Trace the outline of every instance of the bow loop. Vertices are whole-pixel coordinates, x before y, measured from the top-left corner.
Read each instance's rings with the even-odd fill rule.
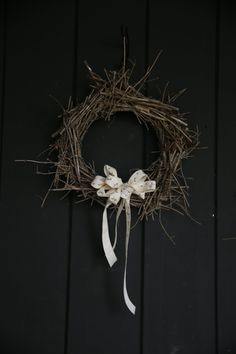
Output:
[[[117,170],[114,168],[108,165],[105,165],[104,168],[104,174],[107,176],[111,175],[112,176],[117,177]]]
[[[98,196],[103,197],[109,197],[112,192],[112,189],[106,185],[103,185],[102,187],[98,189],[97,194]]]
[[[134,192],[139,195],[140,194],[152,192],[156,189],[156,182],[154,181],[148,181],[144,182],[140,182],[133,185]]]
[[[97,175],[92,182],[91,185],[93,188],[98,189],[102,187],[105,183],[105,179],[106,181],[105,177]]]
[[[132,185],[133,185],[140,182],[145,181],[145,180],[148,176],[141,170],[138,170],[134,172],[129,179],[128,183]]]

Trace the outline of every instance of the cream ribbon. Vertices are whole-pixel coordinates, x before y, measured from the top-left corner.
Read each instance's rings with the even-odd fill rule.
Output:
[[[129,298],[127,290],[126,279],[127,267],[128,251],[131,223],[131,216],[130,199],[132,194],[135,194],[145,200],[145,193],[152,192],[156,189],[156,182],[151,180],[147,180],[148,176],[141,170],[138,170],[132,174],[127,183],[123,183],[122,179],[118,177],[116,169],[105,164],[104,171],[105,177],[99,175],[95,177],[91,184],[97,191],[97,195],[100,197],[104,197],[108,198],[103,214],[102,227],[102,242],[105,255],[111,268],[117,260],[115,249],[117,241],[117,231],[118,221],[123,208],[125,208],[126,216],[126,230],[125,253],[125,264],[123,286],[123,292],[126,305],[134,315],[136,308]],[[110,239],[107,215],[107,210],[112,204],[117,205],[120,203],[117,211],[115,229],[115,238],[113,246]]]

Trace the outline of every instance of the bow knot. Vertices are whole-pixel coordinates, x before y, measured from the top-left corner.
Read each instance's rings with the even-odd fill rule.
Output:
[[[156,181],[145,180],[149,177],[142,170],[138,170],[132,174],[127,183],[123,183],[122,179],[118,177],[116,169],[105,164],[104,169],[105,177],[99,175],[95,177],[91,184],[97,191],[97,195],[101,197],[107,197],[109,202],[112,204],[117,205],[121,199],[129,200],[132,194],[135,194],[139,196],[143,199],[145,199],[145,193],[152,192],[156,189]]]
[[[97,191],[97,195],[100,197],[107,197],[107,202],[103,213],[102,232],[102,238],[104,253],[111,268],[117,260],[114,250],[116,245],[117,237],[117,226],[119,217],[124,207],[126,212],[126,249],[125,266],[123,288],[125,302],[130,311],[135,315],[135,307],[129,298],[126,286],[126,274],[128,251],[128,247],[130,232],[131,217],[130,202],[131,195],[133,194],[137,195],[143,199],[145,199],[145,193],[153,192],[156,188],[156,182],[152,180],[147,180],[148,176],[142,170],[138,170],[132,174],[127,183],[124,183],[120,177],[118,177],[116,169],[108,165],[104,165],[104,171],[105,177],[99,175],[95,177],[91,184]],[[117,205],[120,201],[116,217],[115,234],[115,240],[113,246],[112,246],[109,235],[107,216],[107,208],[111,205]]]

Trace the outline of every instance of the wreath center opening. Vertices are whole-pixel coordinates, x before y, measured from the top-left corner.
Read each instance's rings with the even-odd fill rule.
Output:
[[[82,154],[86,162],[93,164],[97,173],[103,174],[104,164],[112,165],[119,171],[119,175],[124,179],[128,179],[131,170],[140,168],[144,169],[146,168],[159,157],[159,143],[155,133],[152,127],[146,128],[144,124],[139,123],[135,114],[129,111],[115,112],[109,119],[110,120],[99,119],[91,125],[84,137],[82,145]]]

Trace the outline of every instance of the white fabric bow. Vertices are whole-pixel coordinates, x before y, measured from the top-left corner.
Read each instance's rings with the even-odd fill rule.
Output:
[[[91,184],[97,191],[97,196],[108,198],[103,214],[102,229],[102,240],[104,252],[110,267],[118,260],[114,252],[117,240],[117,226],[119,217],[124,207],[126,212],[126,231],[125,254],[125,265],[123,287],[124,296],[125,302],[130,311],[135,315],[135,307],[128,295],[126,283],[126,276],[128,252],[129,237],[130,235],[131,220],[130,199],[132,194],[135,194],[139,196],[143,199],[145,199],[145,193],[152,192],[156,190],[156,182],[151,180],[147,180],[148,176],[141,170],[138,170],[132,174],[127,183],[123,183],[122,179],[118,177],[116,169],[105,164],[104,169],[105,177],[99,175],[95,177]],[[116,216],[115,237],[114,244],[112,245],[110,240],[107,216],[107,209],[112,204],[116,205],[120,202]]]

